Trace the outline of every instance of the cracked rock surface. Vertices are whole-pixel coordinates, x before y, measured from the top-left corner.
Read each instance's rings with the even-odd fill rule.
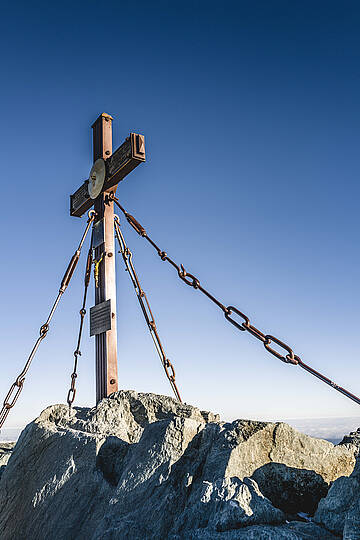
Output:
[[[101,401],[95,409],[74,408],[70,417],[67,405],[56,405],[49,407],[23,431],[0,478],[0,536],[2,540],[122,539],[126,540],[257,539],[333,539],[345,534],[348,539],[360,538],[354,532],[360,519],[358,473],[354,468],[357,448],[352,442],[335,446],[329,442],[301,434],[286,424],[241,420],[225,423],[216,415],[176,401],[170,397],[121,391]],[[342,490],[342,482],[347,482],[349,501],[337,509],[337,518],[331,524],[328,517]],[[308,521],[299,516],[298,511],[311,516],[316,510],[316,521]],[[346,519],[339,516],[343,510],[349,513]],[[0,446],[0,467],[3,454]]]
[[[15,442],[0,442],[0,479],[3,472],[4,471],[13,449],[15,445]]]
[[[354,471],[349,477],[343,476],[337,479],[332,485],[328,493],[327,497],[321,500],[315,515],[315,522],[325,527],[329,530],[347,540],[360,540],[360,461],[358,458]]]

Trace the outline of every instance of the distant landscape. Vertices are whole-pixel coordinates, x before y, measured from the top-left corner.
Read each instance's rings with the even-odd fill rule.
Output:
[[[336,444],[340,442],[344,436],[360,428],[360,417],[343,417],[341,418],[330,418],[308,419],[290,419],[284,420],[289,424],[300,432],[310,435],[310,436],[324,439]]]
[[[344,417],[342,418],[329,418],[307,419],[288,419],[283,420],[299,431],[314,437],[325,439],[335,444],[339,443],[345,435],[360,428],[360,417]],[[0,435],[0,441],[16,441],[18,438],[23,428],[19,427],[2,428]]]
[[[16,441],[18,438],[23,428],[9,428],[3,427],[0,433],[0,441]]]

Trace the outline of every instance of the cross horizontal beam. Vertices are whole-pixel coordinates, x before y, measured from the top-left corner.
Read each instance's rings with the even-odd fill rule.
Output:
[[[103,188],[101,192],[105,192],[115,186],[121,181],[134,169],[141,163],[145,161],[145,145],[144,136],[136,133],[130,133],[123,143],[110,157],[105,160],[106,171],[106,175]],[[89,179],[85,181],[75,193],[70,196],[70,216],[81,217],[94,204],[94,200],[90,198],[88,190]]]

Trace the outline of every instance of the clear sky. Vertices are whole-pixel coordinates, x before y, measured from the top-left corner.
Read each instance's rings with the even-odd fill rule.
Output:
[[[0,393],[3,397],[21,369],[54,300],[65,269],[86,222],[69,216],[69,196],[88,176],[92,161],[91,124],[102,111],[112,114],[115,149],[131,130],[145,134],[148,160],[119,185],[118,194],[124,206],[137,217],[162,248],[227,305],[236,305],[259,328],[289,343],[303,360],[356,394],[360,394],[359,331],[359,245],[360,7],[358,2],[282,1],[67,2],[3,2],[0,25],[1,53],[1,228]],[[265,351],[261,343],[227,323],[221,311],[198,292],[179,281],[175,272],[158,258],[149,245],[124,222],[123,229],[144,289],[150,301],[167,354],[175,366],[178,385],[186,402],[221,413],[225,420],[240,417],[269,419],[359,416],[360,407],[297,367],[285,365]],[[75,274],[28,374],[20,400],[7,419],[7,427],[23,426],[49,404],[66,401],[78,329],[85,251]],[[171,394],[122,262],[118,258],[119,376],[121,388]],[[79,368],[77,405],[94,405],[94,341],[86,325]]]

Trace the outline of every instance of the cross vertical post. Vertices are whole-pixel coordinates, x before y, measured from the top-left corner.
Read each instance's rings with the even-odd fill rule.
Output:
[[[112,153],[112,116],[103,112],[92,125],[93,133],[93,164],[89,177],[70,197],[70,216],[81,218],[93,205],[96,215],[93,227],[93,233],[95,297],[95,305],[90,310],[90,335],[95,337],[96,365],[96,403],[118,390],[117,345],[116,292],[115,267],[114,202],[110,200],[109,193],[114,194],[119,183],[140,164],[145,162],[145,143],[143,135],[131,132],[116,150]]]
[[[116,292],[114,242],[114,203],[106,200],[107,192],[103,191],[95,201],[94,208],[97,214],[96,223],[103,219],[104,235],[104,242],[95,248],[95,260],[98,261],[103,257],[99,267],[99,276],[98,285],[95,289],[95,305],[110,299],[111,311],[111,330],[95,335],[96,343],[96,401],[98,402],[105,397],[118,390],[117,345],[116,300]],[[93,133],[93,162],[100,158],[107,159],[112,155],[112,116],[102,113],[92,125]],[[113,186],[110,191],[115,192],[117,186]]]

